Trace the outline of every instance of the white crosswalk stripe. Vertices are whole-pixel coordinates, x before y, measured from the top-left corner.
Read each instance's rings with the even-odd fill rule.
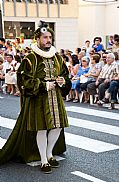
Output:
[[[101,111],[93,109],[79,107],[73,106],[69,106],[71,107],[66,107],[66,110],[69,111],[75,112],[78,113],[86,114],[91,116],[95,116],[107,118],[117,120],[119,121],[119,114],[105,111]]]
[[[69,133],[66,132],[65,135],[66,139],[66,143],[71,146],[72,146],[86,150],[91,151],[97,153],[104,152],[112,150],[119,149],[119,146],[115,145],[100,141],[96,140],[90,138],[77,135],[76,135]]]
[[[5,97],[1,97],[0,95],[0,99],[3,99]]]
[[[7,140],[0,137],[0,149],[3,147]]]
[[[97,140],[82,136],[73,134],[68,132],[65,132],[66,139],[66,143],[71,146],[86,150],[91,151],[97,153],[119,149],[119,146],[111,143],[107,143],[102,141]],[[114,135],[119,136],[119,127],[106,124],[98,123],[100,122],[95,122],[88,120],[84,120],[76,118],[70,117],[68,117],[69,123],[72,126],[78,127],[91,130],[94,131],[98,131],[100,132]],[[115,113],[112,113],[104,111],[100,111],[92,109],[88,109],[79,107],[69,106],[71,107],[66,107],[66,110],[71,112],[75,112],[95,116],[101,117],[110,118],[117,120],[119,120],[119,114]],[[0,115],[0,126],[5,127],[3,128],[13,129],[14,126],[16,122],[16,120],[2,117]],[[6,141],[6,139],[3,139],[1,136],[0,139],[0,148],[2,148]]]
[[[89,180],[93,182],[107,182],[99,179],[86,174],[79,171],[75,171],[73,172],[72,173],[72,174],[79,176],[85,179]]]
[[[69,124],[73,126],[80,127],[93,130],[106,133],[114,135],[118,135],[119,137],[119,127],[105,124],[94,122],[88,120],[84,120],[70,117],[68,117]]]
[[[16,120],[11,119],[2,117],[0,115],[0,126],[11,129],[13,129],[14,125],[15,127]]]
[[[118,149],[119,149],[119,146],[117,145],[112,144],[104,142],[97,140],[92,139],[90,138],[77,135],[66,132],[65,133],[66,139],[66,143],[71,146],[77,147],[83,149],[97,153],[102,152]],[[84,120],[70,117],[68,117],[69,121],[69,124],[73,126],[80,127],[96,131],[99,131],[104,133],[111,134],[119,136],[119,127],[105,124],[94,122],[88,120]],[[11,129],[13,129],[14,125],[15,125],[16,121],[12,119],[1,117],[0,118],[0,126],[5,127]],[[82,113],[85,109],[85,114],[88,114],[90,109],[80,108],[79,109],[78,107],[78,111]],[[6,141],[6,139],[4,139],[0,138],[0,148],[2,148],[2,147]],[[100,116],[99,112],[106,112],[104,111],[100,111],[94,110],[95,115],[96,115]],[[74,111],[74,107],[70,107],[66,110]],[[114,114],[116,118],[118,114],[114,113],[110,113],[113,114]],[[75,109],[76,110],[77,112],[77,109]]]

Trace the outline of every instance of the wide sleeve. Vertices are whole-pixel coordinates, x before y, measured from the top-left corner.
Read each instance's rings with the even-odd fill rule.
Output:
[[[60,75],[58,76],[62,76],[65,80],[65,84],[62,85],[62,87],[60,87],[63,98],[64,97],[69,94],[69,92],[71,88],[71,81],[69,77],[69,72],[67,67],[63,59],[61,57],[61,60],[60,67],[61,65],[60,70]]]
[[[17,84],[19,89],[22,96],[26,97],[30,97],[35,96],[39,93],[40,89],[39,88],[45,89],[45,85],[44,84],[46,83],[42,83],[40,79],[36,77],[35,76],[35,72],[34,67],[28,59],[24,59],[21,64],[17,71]]]

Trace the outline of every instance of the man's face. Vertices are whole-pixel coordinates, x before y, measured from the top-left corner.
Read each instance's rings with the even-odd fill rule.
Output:
[[[114,43],[116,46],[119,45],[119,41],[114,41]]]
[[[100,43],[99,39],[96,39],[95,41],[95,45],[98,45]]]
[[[90,46],[90,42],[86,42],[86,46],[89,47]]]
[[[110,55],[107,55],[106,61],[108,65],[112,65],[110,64],[115,61],[114,60]]]
[[[7,56],[7,60],[10,64],[12,61],[12,57],[11,56]]]
[[[38,38],[37,39],[37,43],[39,47],[43,50],[48,51],[50,48],[52,44],[52,36],[50,32],[46,32],[44,33]]]
[[[0,39],[0,44],[3,45],[3,43]]]
[[[0,53],[3,57],[4,52],[1,47],[0,49]]]

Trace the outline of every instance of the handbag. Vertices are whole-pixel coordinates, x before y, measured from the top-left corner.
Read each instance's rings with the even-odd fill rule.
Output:
[[[86,83],[88,81],[88,77],[84,76],[85,75],[81,75],[80,78],[80,83]]]

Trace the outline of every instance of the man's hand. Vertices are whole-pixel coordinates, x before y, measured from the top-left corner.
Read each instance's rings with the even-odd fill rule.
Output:
[[[98,79],[95,83],[95,84],[97,87],[99,83]]]
[[[65,84],[65,80],[64,77],[57,76],[59,77],[56,79],[57,84],[62,87],[63,84]]]
[[[56,81],[51,81],[53,82],[46,82],[47,91],[52,90],[54,89],[56,85],[55,82]]]
[[[104,82],[106,84],[110,82],[110,80],[109,79],[105,79]]]
[[[86,77],[91,76],[90,73],[86,73],[88,74],[82,74]]]
[[[119,77],[115,77],[114,80],[119,80]]]

